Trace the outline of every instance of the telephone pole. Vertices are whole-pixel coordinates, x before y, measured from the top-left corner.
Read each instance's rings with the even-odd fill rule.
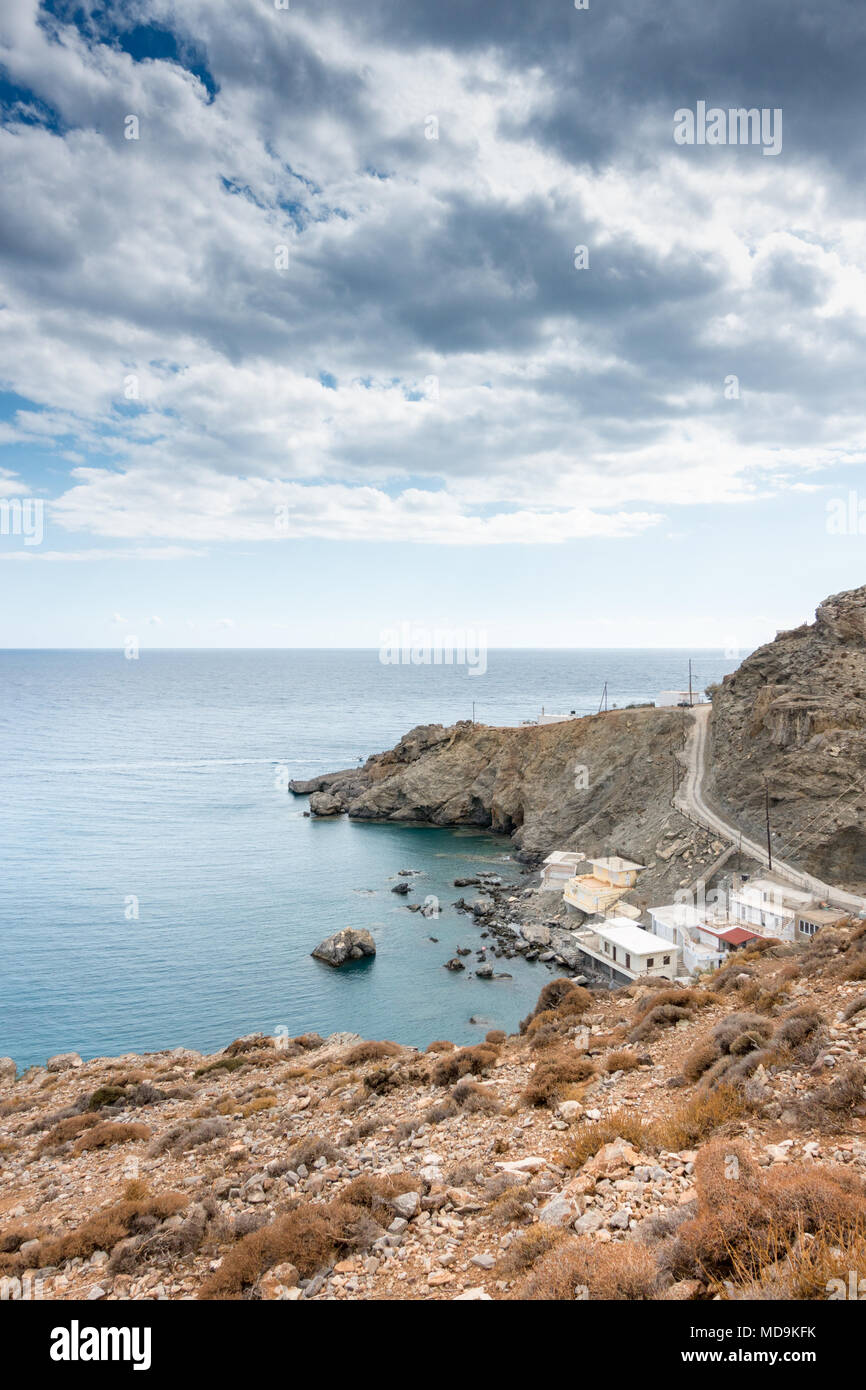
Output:
[[[768,857],[768,868],[772,871],[772,852],[771,837],[768,782],[765,781],[765,804],[766,830]]]

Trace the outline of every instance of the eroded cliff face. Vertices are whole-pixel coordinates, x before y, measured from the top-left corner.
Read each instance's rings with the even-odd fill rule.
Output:
[[[438,725],[416,727],[391,751],[371,757],[363,767],[290,785],[295,793],[310,794],[313,813],[323,815],[346,811],[354,818],[429,822],[434,824],[477,826],[512,835],[515,846],[529,858],[545,854],[553,848],[576,848],[588,853],[615,852],[636,856],[656,841],[669,820],[681,821],[671,810],[672,752],[681,748],[684,725],[683,713],[650,709],[616,711],[545,727],[491,728],[466,721],[447,729]]]
[[[827,598],[817,609],[815,623],[785,632],[750,656],[713,691],[709,778],[709,794],[749,832],[763,833],[765,780],[770,794],[771,823],[779,838],[773,840],[777,853],[822,878],[862,893],[866,887],[866,590],[865,586]]]

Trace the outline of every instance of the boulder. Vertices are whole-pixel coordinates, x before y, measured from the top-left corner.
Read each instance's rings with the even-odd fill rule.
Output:
[[[48,1059],[46,1063],[46,1069],[50,1072],[60,1072],[72,1069],[80,1068],[83,1064],[82,1058],[78,1053],[70,1052],[71,1053],[58,1054]]]
[[[310,810],[316,817],[328,817],[340,814],[344,809],[342,801],[332,793],[325,791],[313,793],[310,797]]]
[[[346,928],[321,942],[311,954],[316,958],[334,967],[339,967],[348,961],[376,956],[376,946],[370,931]]]

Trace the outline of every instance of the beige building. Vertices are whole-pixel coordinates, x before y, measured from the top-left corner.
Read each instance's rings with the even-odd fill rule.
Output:
[[[636,883],[638,874],[644,866],[616,856],[588,860],[592,873],[573,877],[567,881],[563,892],[564,900],[570,905],[588,915],[605,914]]]

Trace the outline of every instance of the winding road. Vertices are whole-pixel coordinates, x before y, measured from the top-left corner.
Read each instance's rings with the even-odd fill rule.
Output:
[[[706,769],[708,733],[711,706],[707,704],[692,708],[693,726],[686,749],[686,774],[674,798],[674,805],[684,816],[740,848],[748,855],[764,865],[768,865],[767,847],[743,834],[739,828],[712,809],[705,800],[703,789]],[[866,913],[866,899],[820,880],[797,869],[774,855],[772,865],[775,874],[793,885],[843,909]]]

